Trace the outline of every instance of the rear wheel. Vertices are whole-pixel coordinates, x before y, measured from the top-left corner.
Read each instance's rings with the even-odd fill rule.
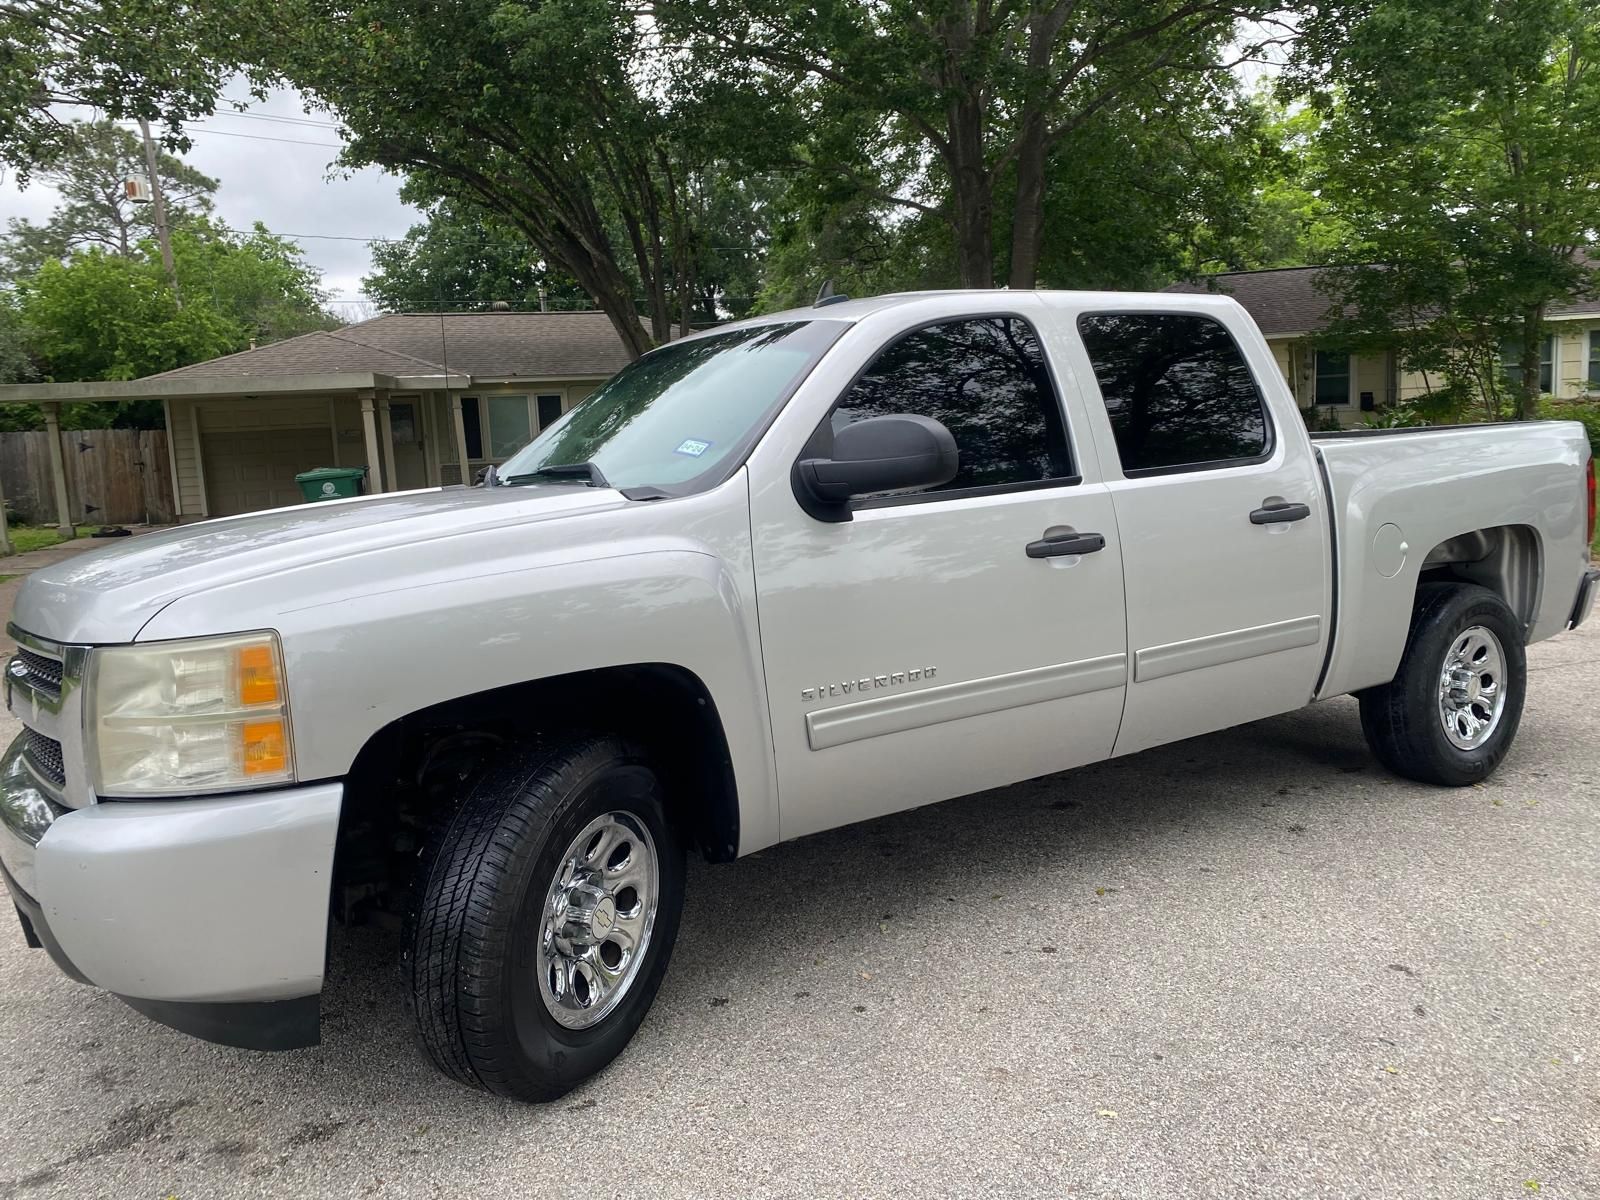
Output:
[[[680,842],[664,815],[660,783],[645,759],[614,737],[588,735],[544,747],[514,747],[476,783],[430,846],[417,881],[409,914],[406,959],[409,993],[421,1043],[441,1071],[510,1098],[553,1100],[603,1068],[623,1049],[642,1020],[664,976],[681,914],[685,867]]]
[[[1474,584],[1435,583],[1420,586],[1406,647],[1394,681],[1360,694],[1362,726],[1371,749],[1390,771],[1412,779],[1449,786],[1465,786],[1489,777],[1508,749],[1519,725],[1524,698],[1526,669],[1522,630],[1510,608],[1495,593]]]

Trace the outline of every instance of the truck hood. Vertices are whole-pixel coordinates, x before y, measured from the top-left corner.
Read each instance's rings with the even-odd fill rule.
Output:
[[[432,489],[315,503],[218,519],[113,542],[31,573],[18,593],[12,620],[22,630],[55,641],[86,644],[127,642],[166,605],[194,592],[376,549],[626,507],[631,503],[614,490],[566,484],[509,487]]]

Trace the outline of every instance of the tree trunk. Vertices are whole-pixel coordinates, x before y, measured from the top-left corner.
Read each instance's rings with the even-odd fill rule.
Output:
[[[1521,378],[1517,397],[1518,405],[1516,416],[1518,420],[1533,420],[1538,418],[1539,400],[1542,393],[1540,377],[1544,339],[1543,330],[1544,304],[1541,302],[1523,309],[1523,341],[1520,360]]]
[[[1028,290],[1036,287],[1043,236],[1046,140],[1045,122],[1042,114],[1034,114],[1026,120],[1020,136],[1016,162],[1016,192],[1012,221],[1012,238],[1008,286],[1014,289]]]
[[[990,288],[994,286],[993,237],[993,178],[987,166],[983,137],[981,104],[977,96],[967,93],[951,101],[947,110],[948,149],[944,156],[952,184],[951,222],[955,238],[959,278],[963,288]]]

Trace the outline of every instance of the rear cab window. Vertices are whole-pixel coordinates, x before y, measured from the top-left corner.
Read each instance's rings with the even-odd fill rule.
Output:
[[[1229,331],[1216,319],[1195,313],[1082,313],[1076,322],[1112,429],[1123,474],[1130,478],[1183,471],[1204,470],[1264,461],[1272,452],[1273,432],[1263,395],[1253,372]]]

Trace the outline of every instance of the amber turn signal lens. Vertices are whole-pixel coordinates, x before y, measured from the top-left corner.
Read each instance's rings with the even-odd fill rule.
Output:
[[[250,705],[279,703],[281,695],[275,657],[270,646],[262,644],[242,647],[238,650],[239,698],[241,704]]]
[[[276,774],[284,771],[287,765],[287,743],[285,722],[280,718],[246,723],[242,728],[243,770],[246,775]]]

